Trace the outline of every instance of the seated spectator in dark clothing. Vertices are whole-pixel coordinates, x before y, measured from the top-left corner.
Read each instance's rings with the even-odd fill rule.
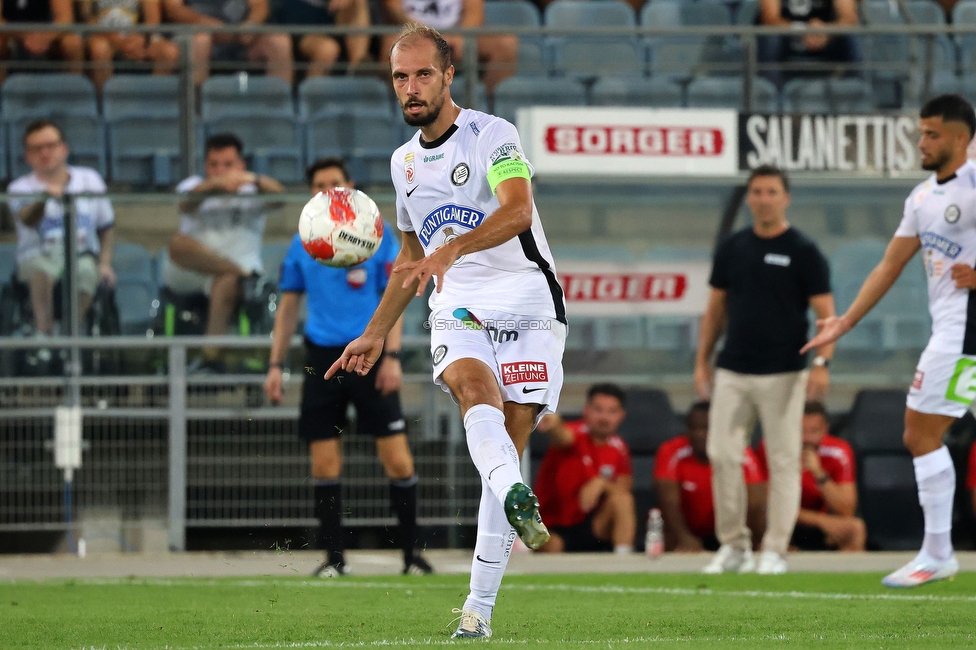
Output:
[[[625,416],[623,391],[614,384],[596,384],[589,389],[582,420],[566,423],[557,415],[545,416],[536,431],[550,436],[550,446],[540,465],[534,489],[540,503],[540,513],[552,537],[539,551],[544,552],[559,552],[612,550],[621,554],[632,553],[636,528],[631,457],[627,445],[616,433]]]
[[[61,32],[25,32],[0,34],[0,58],[65,60],[67,72],[81,73],[83,68],[84,50],[82,38],[78,34]],[[69,25],[75,23],[73,0],[2,0],[2,21],[6,23],[52,23],[60,25]],[[0,81],[6,74],[6,66],[0,69]]]
[[[368,0],[283,0],[277,12],[277,23],[288,25],[369,27],[371,23]],[[350,69],[355,68],[368,54],[370,39],[368,35],[348,35],[339,40],[334,36],[323,34],[303,34],[294,36],[296,52],[308,62],[307,77],[328,75],[344,53]]]
[[[770,26],[792,26],[797,29],[797,35],[758,37],[758,58],[761,64],[779,64],[795,62],[812,62],[826,65],[859,63],[863,58],[858,41],[851,35],[839,35],[833,36],[808,32],[806,26],[843,25],[859,25],[856,0],[760,0],[759,24]],[[785,77],[796,76],[796,72],[777,70],[762,73],[778,86]],[[831,74],[835,71],[825,66],[814,74],[821,75]]]
[[[698,402],[692,406],[686,418],[686,432],[660,446],[656,455],[653,473],[654,486],[664,523],[665,551],[680,552],[716,551],[720,545],[715,535],[715,519],[712,480],[712,471],[706,451],[708,432],[708,402]],[[754,546],[758,547],[765,529],[766,497],[766,483],[754,452],[747,446],[743,466],[748,498],[747,523],[751,532]]]
[[[179,50],[176,44],[158,34],[148,34],[120,31],[89,35],[87,42],[87,50],[92,63],[91,78],[99,89],[113,75],[113,61],[117,59],[138,62],[153,62],[153,74],[169,74],[175,71],[179,57]],[[158,0],[94,0],[81,3],[80,12],[85,22],[117,30],[123,30],[136,24],[159,25],[161,21],[161,9]]]
[[[823,550],[864,551],[867,530],[863,520],[855,516],[857,505],[857,491],[855,481],[855,459],[850,445],[845,441],[829,434],[825,408],[821,402],[807,402],[803,419],[801,494],[801,506],[790,546],[802,550]],[[758,453],[761,466],[766,472],[766,459],[764,447],[761,443]]]
[[[238,61],[264,62],[268,75],[280,77],[291,84],[293,77],[292,41],[288,34],[221,34],[199,33],[194,36],[193,49],[194,82],[199,85],[209,77],[211,59]],[[265,24],[270,14],[269,0],[162,0],[165,17],[168,22],[216,27],[237,25],[242,26],[253,26]]]

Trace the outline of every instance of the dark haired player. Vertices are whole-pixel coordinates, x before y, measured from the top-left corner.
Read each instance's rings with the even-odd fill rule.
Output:
[[[846,314],[817,321],[821,331],[803,348],[808,349],[834,341],[855,326],[891,287],[915,253],[921,249],[928,283],[929,307],[932,320],[932,335],[920,358],[907,399],[903,440],[912,457],[926,527],[922,548],[912,561],[883,579],[885,586],[910,587],[954,576],[960,569],[951,542],[952,512],[956,478],[953,463],[942,437],[955,420],[965,414],[976,396],[976,188],[976,167],[967,158],[967,148],[976,130],[976,115],[971,105],[959,95],[941,95],[924,104],[920,114],[920,150],[923,169],[935,172],[911,192],[905,203],[903,218],[882,259],[867,278]]]
[[[404,555],[404,573],[419,575],[433,572],[427,561],[414,549],[417,539],[417,478],[408,444],[398,394],[402,378],[399,357],[402,324],[399,320],[386,337],[382,360],[366,376],[346,375],[339,381],[325,382],[322,373],[339,357],[344,345],[362,333],[385,288],[398,248],[390,228],[386,228],[378,251],[366,262],[347,269],[333,268],[317,263],[304,249],[299,235],[295,234],[281,269],[281,297],[277,308],[270,362],[264,388],[272,404],[282,400],[282,367],[299,315],[301,294],[308,294],[308,316],[304,329],[306,353],[304,365],[312,370],[305,373],[298,434],[309,443],[314,494],[314,512],[320,523],[318,544],[327,552],[325,561],[314,574],[326,578],[346,573],[341,519],[341,483],[342,458],[340,435],[346,427],[346,410],[350,401],[356,406],[358,430],[375,436],[377,453],[390,482],[390,501],[399,521],[399,539]],[[315,161],[305,173],[313,195],[337,187],[353,187],[342,158],[326,158]]]

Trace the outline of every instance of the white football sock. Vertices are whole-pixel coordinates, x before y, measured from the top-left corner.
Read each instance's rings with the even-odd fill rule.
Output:
[[[499,502],[503,505],[509,490],[514,484],[522,482],[518,452],[505,427],[504,413],[495,407],[485,404],[479,404],[468,409],[464,417],[464,424],[469,453],[479,473]]]
[[[475,611],[490,621],[497,595],[516,537],[515,531],[509,523],[501,503],[495,497],[486,481],[482,478],[482,495],[479,508],[477,538],[471,571],[470,584],[470,592],[462,609]]]
[[[613,550],[615,554],[622,555],[628,555],[633,553],[633,546],[628,544],[618,544],[620,545],[615,545]]]
[[[920,503],[924,512],[925,534],[921,551],[936,560],[947,560],[952,556],[953,550],[951,540],[952,514],[956,477],[952,460],[947,447],[943,446],[936,450],[913,459]]]

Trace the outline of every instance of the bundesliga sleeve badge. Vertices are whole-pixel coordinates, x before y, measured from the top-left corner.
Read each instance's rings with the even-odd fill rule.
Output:
[[[408,184],[412,184],[415,179],[415,156],[413,152],[411,152],[404,155],[404,171],[406,180]]]

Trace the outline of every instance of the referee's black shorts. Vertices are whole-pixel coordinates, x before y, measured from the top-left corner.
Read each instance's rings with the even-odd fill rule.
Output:
[[[308,442],[338,438],[347,428],[346,412],[350,400],[354,406],[357,414],[357,431],[379,438],[404,433],[405,424],[397,391],[384,396],[376,388],[376,376],[380,363],[376,364],[365,377],[339,370],[328,382],[324,378],[325,372],[340,356],[345,347],[324,347],[316,345],[305,339],[306,352],[302,400],[299,421],[299,435]]]

